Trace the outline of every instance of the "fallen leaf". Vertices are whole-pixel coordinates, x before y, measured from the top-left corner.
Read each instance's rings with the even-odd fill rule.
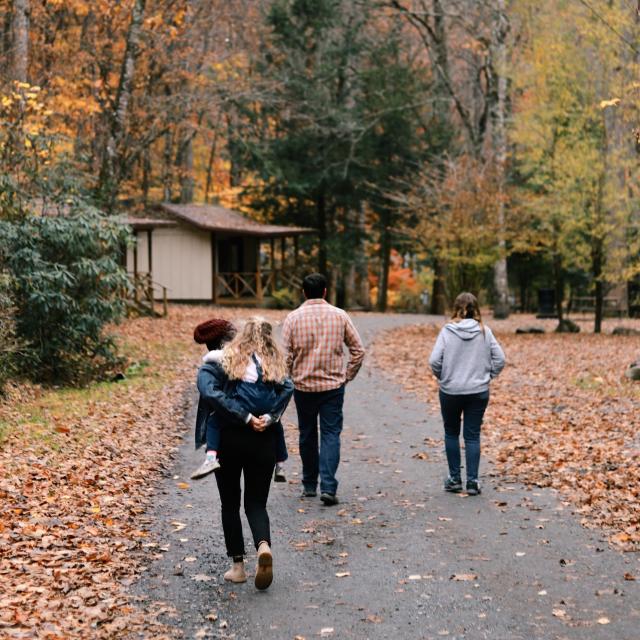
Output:
[[[610,623],[610,619],[606,617],[600,617],[597,621],[598,624],[605,625]]]
[[[339,578],[347,577],[351,575],[349,571],[345,571],[347,572],[338,572],[334,575]]]
[[[181,489],[186,489],[190,488],[190,485],[188,483],[184,482],[180,482],[176,485]]]
[[[450,576],[450,580],[457,581],[472,581],[477,580],[478,576],[475,574],[453,574]]]

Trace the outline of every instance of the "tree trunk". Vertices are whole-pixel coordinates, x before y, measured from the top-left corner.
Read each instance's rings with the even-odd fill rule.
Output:
[[[209,195],[213,185],[214,179],[214,169],[217,150],[218,138],[220,126],[221,112],[220,110],[215,126],[213,140],[211,146],[207,166],[205,189],[205,202],[210,202]]]
[[[494,317],[502,319],[508,317],[510,310],[505,236],[505,188],[507,149],[506,122],[507,98],[507,79],[506,75],[507,59],[507,35],[509,31],[509,24],[505,7],[505,0],[496,0],[492,30],[492,55],[493,61],[491,77],[495,87],[490,93],[494,98],[491,110],[492,132],[492,143],[495,162],[498,201],[497,205],[498,245],[499,257],[494,266],[494,287],[495,291],[494,312]]]
[[[383,312],[387,310],[388,302],[388,290],[392,243],[391,234],[391,229],[389,228],[390,212],[386,210],[381,216],[382,219],[380,243],[380,270],[377,297],[377,309]]]
[[[562,256],[559,250],[556,248],[553,255],[553,268],[555,292],[555,296],[556,310],[559,323],[558,327],[562,327],[564,318],[563,315],[564,289],[564,277],[562,260]]]
[[[171,131],[167,131],[164,136],[163,168],[163,176],[162,180],[163,184],[163,201],[168,202],[172,201],[172,185],[173,181],[172,168],[172,160],[173,138]]]
[[[133,89],[133,83],[139,51],[140,34],[143,22],[146,0],[135,0],[126,39],[125,51],[120,76],[114,111],[111,117],[110,129],[103,160],[100,176],[100,189],[102,197],[108,211],[113,211],[123,174],[124,164],[122,144],[125,135],[131,97]]]
[[[356,214],[357,248],[355,256],[355,266],[357,282],[356,299],[357,305],[365,309],[369,310],[371,306],[368,259],[366,249],[366,226],[365,213],[361,204],[357,210]]]
[[[13,36],[12,40],[13,50],[11,65],[11,78],[16,81],[23,82],[27,82],[29,49],[29,0],[13,0],[13,21],[12,28]]]
[[[320,192],[316,202],[317,224],[319,235],[318,266],[318,271],[327,277],[328,256],[327,245],[327,226],[326,203],[324,192]]]
[[[142,190],[143,202],[145,206],[148,204],[151,179],[151,173],[152,169],[151,160],[151,153],[149,148],[147,146],[142,155],[142,182],[141,186]]]
[[[357,305],[356,284],[356,267],[353,262],[347,266],[344,276],[344,308],[347,309],[352,308]]]
[[[446,263],[437,257],[434,262],[434,277],[430,309],[430,313],[434,315],[445,315],[447,308],[446,285],[447,270]]]
[[[188,129],[180,145],[177,161],[179,167],[180,185],[180,203],[185,204],[193,202],[194,192],[194,188],[193,163],[194,159],[193,150],[193,133]]]

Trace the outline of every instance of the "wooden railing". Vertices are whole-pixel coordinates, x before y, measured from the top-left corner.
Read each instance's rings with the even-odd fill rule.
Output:
[[[129,299],[138,311],[159,317],[161,316],[166,317],[168,313],[168,304],[167,287],[152,280],[151,274],[147,273],[130,273],[129,278],[131,286],[130,290]],[[162,312],[156,310],[156,301],[159,296]],[[156,291],[162,295],[156,296]]]
[[[266,296],[270,296],[275,291],[282,288],[290,288],[294,290],[300,290],[302,283],[301,279],[292,272],[285,270],[271,270],[259,272],[221,272],[217,274],[217,297],[230,297],[234,299],[253,298],[260,300]]]

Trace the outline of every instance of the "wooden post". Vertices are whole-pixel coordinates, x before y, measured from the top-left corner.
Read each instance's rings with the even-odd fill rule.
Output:
[[[286,268],[286,237],[283,236],[281,239],[281,268],[283,272],[283,274]]]
[[[299,265],[299,236],[295,235],[297,236],[294,236],[294,267],[295,275],[298,275]]]
[[[275,241],[272,236],[270,239],[270,261],[271,277],[272,285],[273,289],[277,289],[277,277],[276,273],[275,252]]]
[[[152,231],[150,228],[147,232],[147,241],[148,245],[147,249],[148,257],[148,271],[150,275],[151,279],[153,279],[152,274],[153,269],[152,266]]]
[[[258,235],[256,243],[256,294],[258,303],[262,303],[263,299],[263,292],[261,276],[260,252],[261,242],[260,237]]]
[[[217,288],[218,267],[217,244],[217,235],[215,232],[211,232],[211,247],[212,269],[212,302],[216,305],[218,301]]]
[[[168,314],[168,307],[167,288],[163,286],[163,315],[165,318]]]
[[[138,235],[137,230],[134,230],[133,261],[133,271],[134,275],[133,279],[134,293],[134,302],[139,302],[138,289]]]

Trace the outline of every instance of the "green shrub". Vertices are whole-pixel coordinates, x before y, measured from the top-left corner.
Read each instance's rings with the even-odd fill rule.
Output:
[[[299,304],[298,295],[290,288],[285,287],[273,291],[272,294],[277,309],[293,309]]]
[[[10,280],[7,274],[0,274],[0,395],[2,395],[8,380],[14,377],[17,372],[17,362],[20,351],[20,343],[16,336],[15,327],[14,310],[9,293]]]
[[[125,272],[119,265],[118,257],[129,236],[128,228],[112,219],[106,218],[90,207],[77,203],[70,206],[68,214],[63,216],[28,216],[18,219],[0,221],[0,264],[9,275],[11,295],[15,309],[15,332],[26,345],[20,361],[24,372],[35,381],[59,384],[82,384],[95,377],[104,377],[116,362],[112,340],[102,334],[105,324],[118,320],[124,314],[125,306],[121,293],[128,286]]]

